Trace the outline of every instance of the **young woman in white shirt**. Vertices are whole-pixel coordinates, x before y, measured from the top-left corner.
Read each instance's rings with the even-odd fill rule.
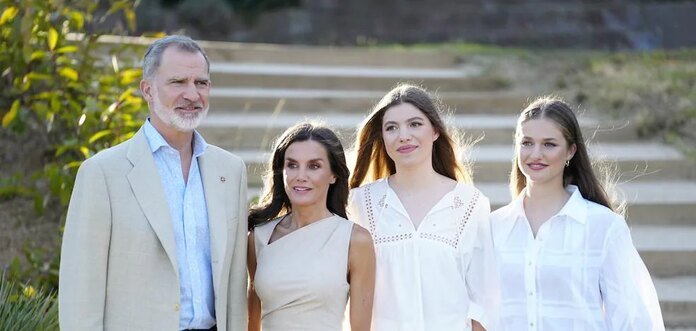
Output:
[[[623,217],[613,211],[607,194],[594,173],[577,119],[569,106],[557,98],[543,97],[536,100],[523,110],[518,120],[515,136],[515,149],[510,184],[513,202],[491,214],[495,249],[498,256],[501,287],[501,304],[500,325],[502,330],[665,330],[654,286],[646,268],[632,242],[629,229]]]
[[[467,169],[459,164],[455,150],[455,142],[441,119],[435,100],[423,89],[410,85],[399,85],[383,97],[359,128],[356,144],[356,164],[350,180],[351,193],[348,208],[349,218],[367,228],[373,237],[377,260],[372,330],[478,330],[491,329],[496,320],[495,262],[489,220],[490,207],[488,199],[471,184]]]

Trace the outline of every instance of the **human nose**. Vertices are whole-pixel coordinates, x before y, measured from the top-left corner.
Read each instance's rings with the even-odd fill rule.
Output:
[[[540,145],[533,145],[532,148],[530,155],[533,159],[539,159],[542,157],[543,153],[541,149]]]
[[[303,182],[307,180],[307,171],[306,167],[298,167],[297,169],[297,173],[296,180],[300,181],[304,181]]]
[[[197,101],[200,97],[200,95],[197,88],[195,84],[195,82],[190,82],[192,83],[187,84],[184,90],[182,95],[186,100],[193,101]]]
[[[398,137],[400,142],[404,142],[412,140],[411,139],[411,135],[407,128],[400,128],[399,131],[399,135]]]

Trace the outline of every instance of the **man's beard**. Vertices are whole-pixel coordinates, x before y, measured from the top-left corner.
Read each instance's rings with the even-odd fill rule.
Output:
[[[158,98],[155,96],[152,103],[153,112],[163,121],[179,131],[186,132],[192,131],[199,126],[202,119],[206,117],[209,107],[206,107],[201,111],[193,113],[188,113],[182,114],[176,111],[176,109],[164,107]],[[188,106],[202,107],[202,103],[193,103],[188,105],[177,105],[183,107],[190,107]]]

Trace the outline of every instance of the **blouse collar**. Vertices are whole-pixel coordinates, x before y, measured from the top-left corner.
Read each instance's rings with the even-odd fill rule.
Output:
[[[558,213],[551,217],[562,216],[584,225],[587,221],[588,207],[587,202],[583,197],[577,186],[573,185],[568,185],[565,189],[571,196]],[[526,191],[525,187],[520,193],[509,205],[507,212],[503,215],[497,236],[507,237],[516,223],[521,221],[526,222],[527,220],[524,208],[524,198]],[[503,239],[500,237],[497,239]]]

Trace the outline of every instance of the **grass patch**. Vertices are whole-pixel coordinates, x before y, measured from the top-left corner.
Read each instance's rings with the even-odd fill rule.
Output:
[[[568,66],[556,77],[555,88],[571,90],[576,102],[583,104],[588,108],[601,110],[611,118],[626,119],[635,122],[640,138],[658,138],[679,147],[692,157],[696,157],[696,49],[683,49],[672,51],[598,53],[582,57],[574,64]]]

